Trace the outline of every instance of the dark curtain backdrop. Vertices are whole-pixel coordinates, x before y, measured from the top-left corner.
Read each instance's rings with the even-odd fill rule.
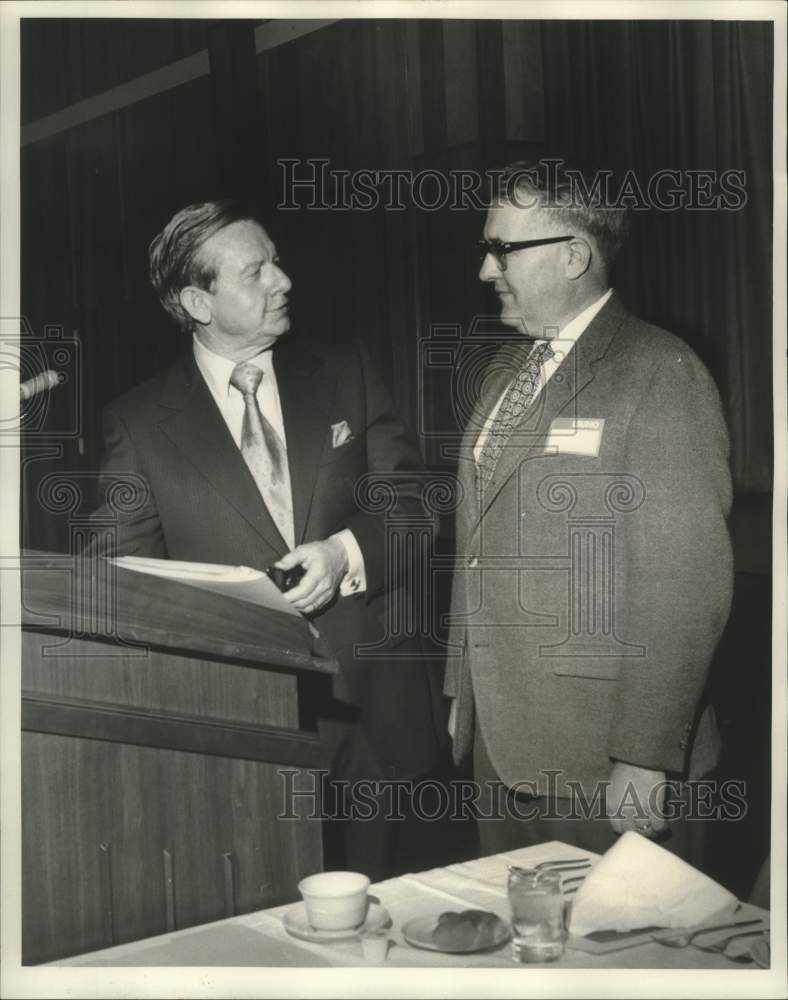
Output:
[[[495,296],[478,281],[474,245],[484,220],[480,210],[419,210],[407,199],[403,211],[275,211],[283,190],[277,159],[328,158],[332,169],[481,170],[550,148],[619,170],[633,168],[643,184],[656,169],[746,170],[747,206],[735,212],[635,212],[635,232],[614,279],[632,310],[682,336],[704,358],[718,382],[731,429],[733,470],[739,495],[771,491],[771,220],[772,26],[760,22],[428,21],[340,21],[255,52],[257,22],[28,19],[22,23],[22,126],[203,51],[210,72],[22,145],[22,306],[36,337],[51,323],[79,342],[82,378],[54,391],[45,410],[43,432],[74,424],[78,434],[29,434],[25,448],[25,543],[60,550],[68,543],[65,518],[41,507],[37,483],[51,470],[94,471],[100,456],[100,410],[104,403],[167,364],[184,344],[157,304],[147,279],[146,245],[174,210],[192,200],[250,192],[262,204],[293,281],[293,335],[328,340],[362,336],[380,361],[400,409],[423,435],[424,456],[432,466],[451,465],[441,447],[459,423],[444,372],[425,371],[418,351],[437,325],[467,331],[476,317],[496,314]]]
[[[542,27],[546,118],[550,141],[594,162],[611,162],[620,169],[634,169],[643,184],[657,169],[746,171],[747,205],[739,211],[687,211],[634,213],[634,239],[616,278],[636,311],[685,338],[709,364],[722,393],[731,434],[733,474],[737,488],[748,493],[771,491],[772,427],[772,262],[772,26],[760,23],[706,22],[545,22]]]

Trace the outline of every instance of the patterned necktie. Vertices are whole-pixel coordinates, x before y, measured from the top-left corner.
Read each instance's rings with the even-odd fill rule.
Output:
[[[480,502],[491,480],[500,457],[515,427],[532,401],[539,384],[543,364],[555,354],[547,341],[533,349],[522,368],[509,385],[507,389],[488,433],[477,462],[477,485],[478,497]]]
[[[256,394],[264,373],[260,368],[243,361],[234,368],[229,382],[242,393],[245,405],[241,441],[241,453],[249,468],[262,497],[280,532],[290,548],[295,546],[291,487],[285,446],[276,431],[261,411]]]

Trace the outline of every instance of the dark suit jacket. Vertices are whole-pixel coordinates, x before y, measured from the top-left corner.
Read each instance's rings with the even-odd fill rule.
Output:
[[[513,375],[511,364],[494,369],[464,440],[459,470],[467,499],[457,518],[457,548],[466,570],[455,575],[452,603],[454,647],[465,651],[450,661],[444,690],[459,699],[454,749],[458,761],[473,745],[474,705],[492,763],[506,784],[537,781],[543,793],[551,788],[541,771],[557,768],[563,795],[567,779],[590,788],[608,776],[612,759],[681,775],[706,773],[717,761],[719,746],[712,714],[703,706],[703,690],[711,657],[727,619],[732,591],[732,556],[726,524],[731,498],[727,434],[716,389],[701,361],[682,341],[629,315],[614,295],[593,320],[524,418],[501,457],[481,510],[474,503],[474,447],[482,420]],[[568,437],[559,453],[549,442],[556,418],[604,421],[598,457],[583,453]]]
[[[361,510],[354,494],[355,483],[368,472],[395,474],[400,510],[418,507],[420,456],[412,438],[394,414],[388,392],[363,348],[355,346],[315,354],[306,351],[289,338],[275,348],[274,361],[287,439],[297,543],[320,540],[345,527],[352,529],[364,556],[368,587],[365,595],[337,599],[313,619],[339,658],[343,671],[334,692],[339,700],[359,708],[364,729],[384,776],[416,776],[435,764],[442,740],[439,684],[419,656],[419,644],[411,642],[412,659],[360,661],[353,653],[354,644],[380,641],[387,609],[395,611],[411,599],[402,585],[386,579],[384,514]],[[104,412],[105,453],[102,461],[102,496],[125,472],[137,473],[149,486],[147,498],[140,493],[137,511],[120,516],[119,553],[267,568],[288,550],[265,506],[252,477],[198,369],[190,348],[177,364],[111,403]],[[354,438],[334,449],[331,424],[347,421]]]

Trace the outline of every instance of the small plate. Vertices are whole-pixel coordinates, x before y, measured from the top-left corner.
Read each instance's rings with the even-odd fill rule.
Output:
[[[344,940],[356,937],[363,930],[373,930],[385,928],[392,922],[387,910],[379,903],[370,900],[366,919],[364,923],[354,928],[338,930],[323,930],[312,927],[308,921],[305,904],[301,902],[286,912],[283,917],[283,923],[288,933],[297,938],[316,943]]]
[[[402,927],[402,933],[405,940],[415,947],[428,950],[452,954],[466,954],[496,948],[508,941],[511,935],[510,929],[503,923],[498,923],[494,941],[488,945],[449,949],[438,946],[434,941],[432,936],[440,917],[433,915],[428,915],[411,919]]]

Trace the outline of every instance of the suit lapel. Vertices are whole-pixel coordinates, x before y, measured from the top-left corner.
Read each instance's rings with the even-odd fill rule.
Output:
[[[274,364],[287,439],[287,448],[292,490],[295,534],[296,545],[302,541],[310,511],[321,455],[327,440],[331,410],[336,392],[336,379],[326,374],[322,362],[316,358],[299,354],[288,344],[274,352]]]
[[[559,369],[562,378],[556,379],[557,371],[515,428],[510,445],[504,448],[491,481],[487,488],[479,515],[483,516],[505,484],[526,458],[535,445],[544,445],[551,423],[594,377],[594,364],[605,355],[616,332],[626,316],[626,312],[615,294],[595,317],[576,343],[572,351]]]
[[[159,402],[161,406],[171,411],[160,423],[162,430],[211,484],[266,541],[275,551],[285,553],[288,549],[270,514],[217,406],[189,351],[168,374]]]
[[[531,346],[518,342],[508,343],[497,352],[488,369],[479,398],[476,402],[464,431],[458,455],[458,476],[464,492],[465,502],[459,506],[457,514],[457,543],[462,545],[462,539],[469,539],[474,526],[479,523],[480,515],[476,482],[476,464],[474,454],[476,442],[493,407],[515,375],[519,365],[527,354]]]

